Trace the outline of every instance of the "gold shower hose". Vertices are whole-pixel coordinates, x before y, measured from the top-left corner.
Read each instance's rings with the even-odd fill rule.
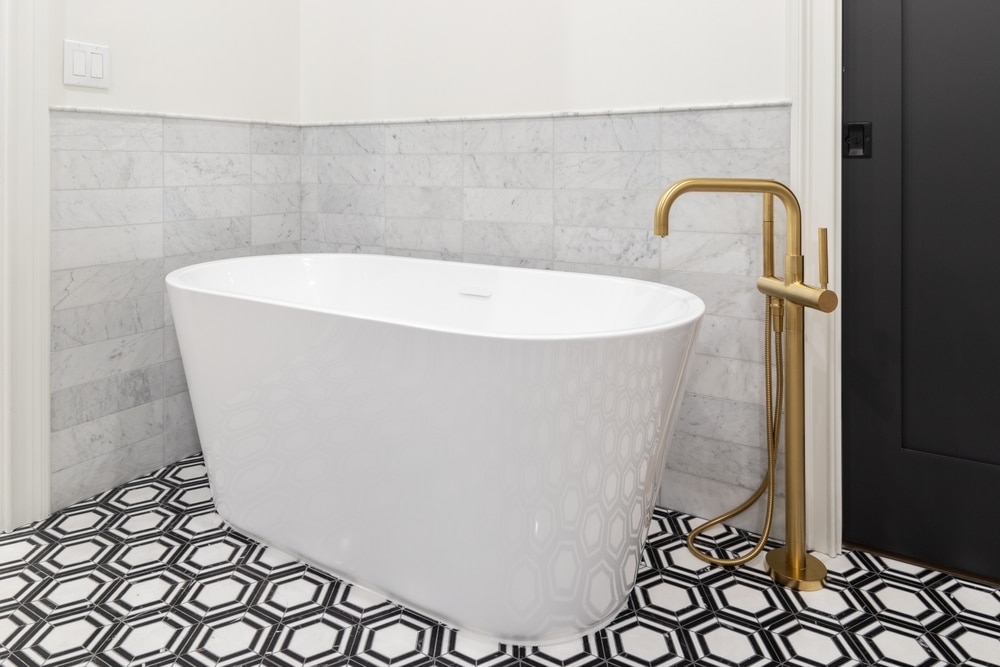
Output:
[[[778,449],[783,388],[783,372],[782,337],[784,300],[767,295],[765,322],[765,376],[767,447],[768,457],[767,474],[755,492],[739,506],[693,529],[687,537],[687,546],[696,557],[708,563],[719,566],[734,566],[741,565],[755,558],[763,549],[769,536],[773,515],[775,488],[774,480]],[[695,540],[701,533],[746,511],[761,497],[766,487],[768,492],[765,523],[760,539],[753,549],[745,555],[734,558],[716,558],[698,549],[695,545]],[[772,388],[771,351],[773,341],[776,358],[775,370],[776,384],[774,400],[772,402]]]

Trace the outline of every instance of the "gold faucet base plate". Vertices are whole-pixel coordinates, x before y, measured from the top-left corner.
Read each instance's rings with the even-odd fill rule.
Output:
[[[766,556],[766,561],[769,573],[775,582],[791,589],[803,591],[814,591],[822,589],[827,575],[827,568],[820,560],[810,554],[805,554],[804,568],[798,569],[791,568],[788,563],[787,546],[770,551]]]

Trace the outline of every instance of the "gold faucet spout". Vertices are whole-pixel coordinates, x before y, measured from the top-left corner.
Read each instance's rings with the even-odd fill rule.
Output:
[[[777,181],[762,179],[734,178],[692,178],[678,181],[665,190],[659,199],[654,216],[654,235],[665,236],[669,231],[669,212],[675,201],[684,194],[692,192],[719,193],[752,193],[776,196],[781,201],[786,211],[787,227],[787,254],[798,256],[801,252],[801,208],[795,196],[788,187]]]

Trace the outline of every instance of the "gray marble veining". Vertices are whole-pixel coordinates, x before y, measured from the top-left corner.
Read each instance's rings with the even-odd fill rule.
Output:
[[[50,146],[52,150],[97,151],[163,151],[163,118],[107,114],[68,112],[52,112],[50,118]]]
[[[593,152],[644,152],[661,150],[661,119],[659,114],[650,114],[586,116],[578,117],[558,118],[554,120],[554,151],[564,153]]]
[[[464,220],[473,221],[512,222],[543,224],[552,224],[554,220],[552,190],[542,189],[499,188],[485,188],[465,187],[464,192]]]
[[[302,128],[295,126],[287,126],[255,123],[250,126],[250,151],[256,154],[299,156],[301,152],[302,142]]]
[[[53,471],[61,470],[123,447],[147,440],[163,433],[163,400],[155,401],[115,413],[65,429],[53,432],[51,436],[52,459],[51,466]]]
[[[142,224],[153,222],[161,222],[163,218],[163,190],[158,188],[147,188],[94,190],[77,190],[55,191],[51,192],[50,219],[51,229],[55,230]]]
[[[51,349],[58,350],[103,341],[162,328],[164,323],[163,316],[164,294],[155,294],[134,298],[129,298],[73,308],[52,311]]]
[[[51,188],[56,190],[101,189],[155,187],[163,185],[163,163],[162,154],[157,152],[119,151],[91,151],[54,151],[51,164]]]
[[[463,246],[463,223],[458,220],[426,220],[411,218],[387,218],[385,222],[385,231],[384,242],[387,248],[400,248],[447,253],[461,253]]]
[[[426,122],[420,123],[391,124],[386,126],[386,137],[385,154],[461,154],[463,147],[463,124],[459,122]]]
[[[170,152],[235,153],[250,153],[250,127],[246,123],[189,119],[165,118],[164,123],[164,150]]]
[[[518,119],[483,121],[468,121],[464,123],[463,149],[465,153],[487,154],[492,153],[551,153],[554,147],[553,128],[553,118],[540,118],[538,119]]]
[[[51,269],[54,271],[156,258],[163,256],[163,226],[160,222],[152,224],[60,230],[53,231],[51,235]]]
[[[250,185],[251,181],[251,156],[244,154],[207,153],[165,153],[163,157],[164,173],[163,185],[168,186]]]
[[[251,214],[251,201],[254,189],[249,186],[229,185],[223,186],[174,187],[164,189],[164,220],[169,221],[178,221],[227,217],[245,216]]]

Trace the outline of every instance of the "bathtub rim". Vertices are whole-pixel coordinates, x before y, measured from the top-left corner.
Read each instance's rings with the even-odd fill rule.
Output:
[[[669,284],[611,275],[520,267],[368,253],[284,253],[218,259],[189,265],[172,270],[164,277],[169,298],[170,288],[224,298],[230,298],[294,309],[451,334],[523,341],[580,341],[646,335],[685,327],[702,319],[707,310],[703,299],[694,293]],[[465,265],[488,268],[502,273],[515,272],[523,274],[534,274],[571,276],[582,281],[593,280],[631,285],[672,294],[686,308],[682,314],[669,320],[651,325],[575,333],[501,333],[468,329],[441,325],[435,326],[389,317],[376,317],[353,310],[328,308],[299,302],[186,284],[182,280],[186,275],[212,265],[262,262],[269,258],[326,259],[332,257],[358,257],[383,261],[445,265]]]

